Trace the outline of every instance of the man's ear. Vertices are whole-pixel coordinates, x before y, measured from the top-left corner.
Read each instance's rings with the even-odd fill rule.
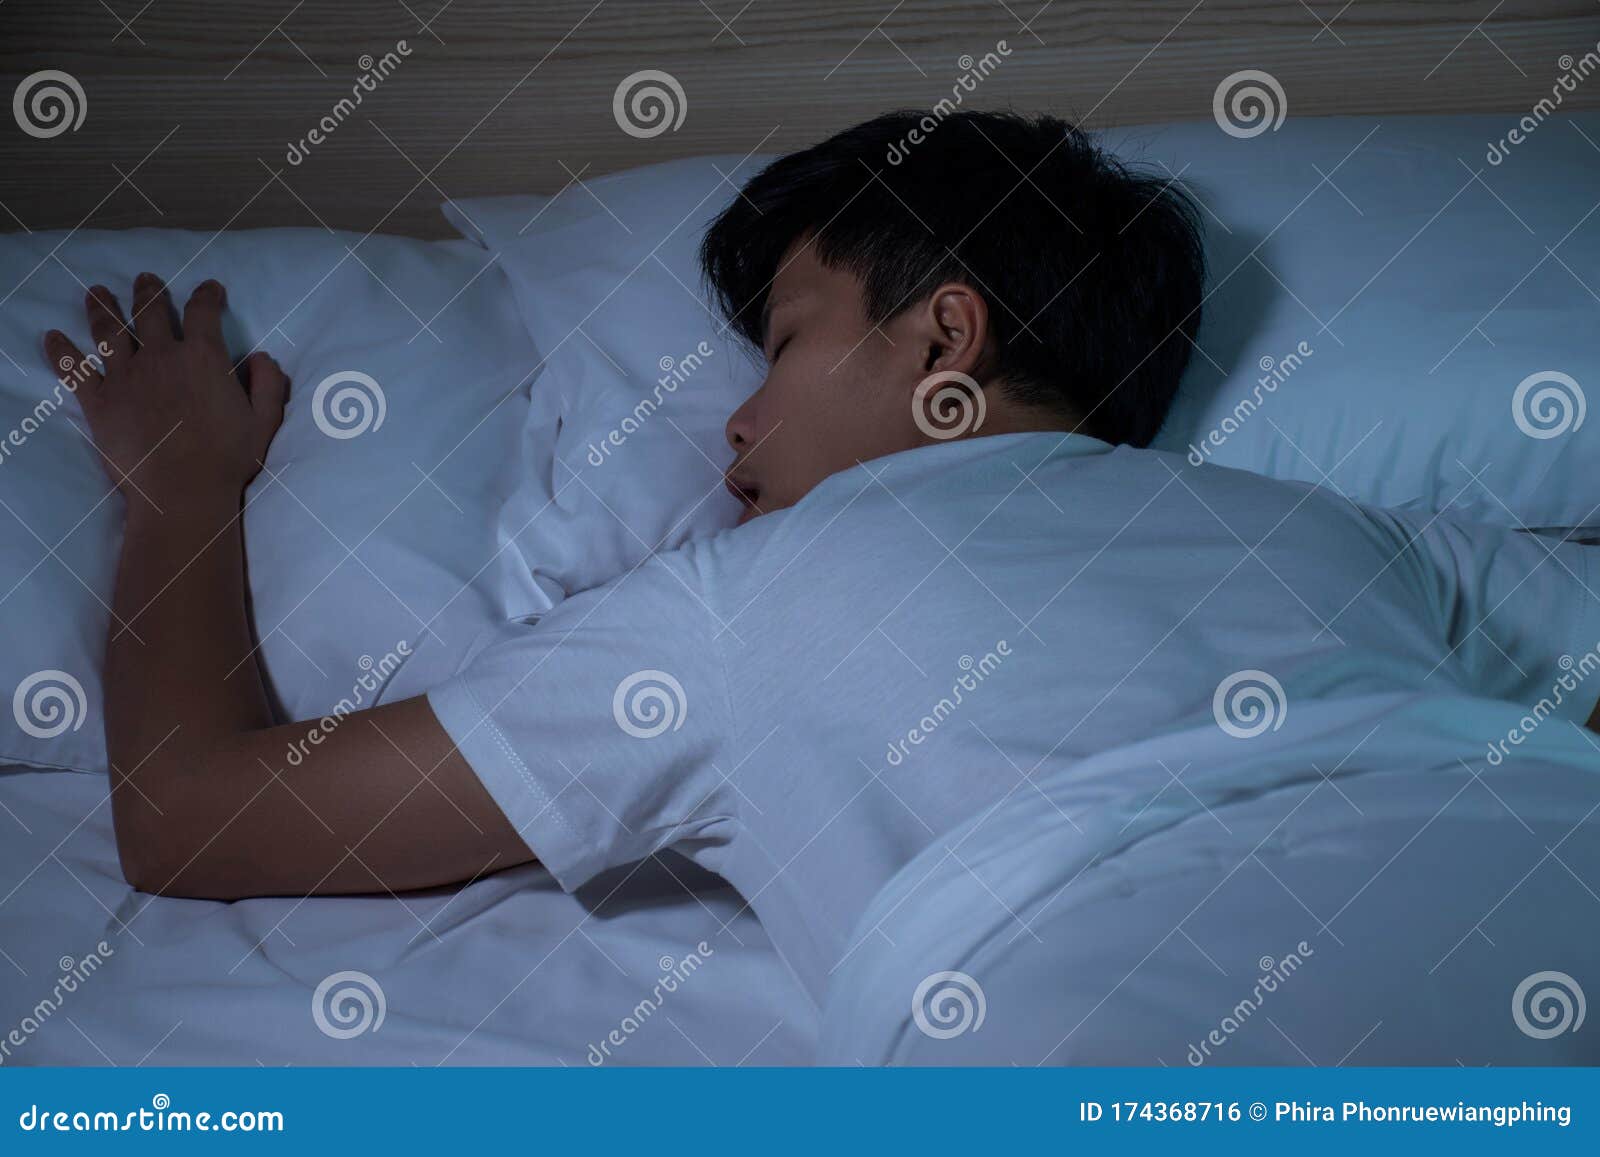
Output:
[[[935,289],[918,307],[907,312],[907,336],[913,344],[916,377],[911,396],[911,418],[923,441],[943,441],[977,432],[984,423],[987,401],[979,379],[989,344],[989,317],[987,303],[977,289],[960,282],[946,282]]]
[[[987,303],[980,293],[964,283],[950,282],[938,287],[928,299],[923,314],[922,336],[925,355],[924,373],[953,370],[976,378],[989,340],[989,320]]]

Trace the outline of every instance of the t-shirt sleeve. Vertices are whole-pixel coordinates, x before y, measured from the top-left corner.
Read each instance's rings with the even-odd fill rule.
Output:
[[[607,868],[641,859],[681,839],[698,838],[729,817],[724,787],[730,719],[716,615],[709,608],[692,553],[680,551],[655,558],[610,584],[570,597],[534,623],[508,622],[451,679],[428,692],[429,703],[450,737],[533,853],[568,891]]]
[[[1583,724],[1600,693],[1600,548],[1532,532],[1389,512],[1396,533],[1409,543],[1410,562],[1434,600],[1452,657],[1464,668],[1476,693],[1528,705],[1548,703],[1558,716]]]

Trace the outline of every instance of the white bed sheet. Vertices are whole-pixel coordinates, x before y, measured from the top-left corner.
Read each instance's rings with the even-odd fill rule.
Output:
[[[538,866],[514,869],[465,886],[391,898],[259,899],[229,904],[152,897],[131,891],[118,872],[104,777],[11,769],[0,771],[0,1037],[20,1033],[0,1056],[5,1064],[464,1065],[481,1064],[768,1065],[805,1064],[812,1058],[818,1014],[736,894],[686,861],[670,854],[567,895]],[[342,1039],[322,1032],[313,1013],[313,996],[323,979],[346,970],[366,973],[382,988],[382,1024]],[[103,964],[31,1029],[39,1002],[51,997],[63,970],[88,958],[102,939],[111,949]],[[323,1017],[335,1031],[361,1023],[341,1023],[327,1000]],[[663,975],[674,975],[673,991],[655,990]],[[614,1030],[624,1043],[598,1051]]]

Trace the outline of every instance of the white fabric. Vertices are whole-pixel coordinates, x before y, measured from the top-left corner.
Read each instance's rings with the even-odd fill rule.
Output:
[[[1514,114],[1412,118],[1294,118],[1268,136],[1236,140],[1209,122],[1107,134],[1120,155],[1191,180],[1205,208],[1211,281],[1202,330],[1181,397],[1156,445],[1277,477],[1329,483],[1373,505],[1451,512],[1485,523],[1551,527],[1600,526],[1600,497],[1590,485],[1600,426],[1583,420],[1600,356],[1594,295],[1572,275],[1600,264],[1600,222],[1593,214],[1600,113],[1558,114],[1496,166],[1485,162],[1486,147],[1515,124]],[[1241,419],[1241,404],[1260,407]]]
[[[759,384],[760,372],[751,353],[704,301],[696,253],[706,225],[767,157],[718,156],[670,162],[589,182],[598,200],[571,186],[558,197],[499,197],[450,202],[445,213],[466,235],[487,246],[511,282],[521,314],[545,360],[536,400],[558,408],[561,420],[551,478],[532,481],[516,502],[519,547],[530,566],[571,593],[604,583],[649,554],[734,524],[740,509],[721,483],[729,455],[722,430],[733,410]]]
[[[476,246],[297,229],[218,234],[154,230],[0,235],[0,441],[0,614],[7,642],[0,656],[0,760],[90,770],[105,769],[100,672],[123,509],[86,437],[76,399],[61,393],[39,347],[43,331],[60,327],[85,350],[92,348],[81,304],[87,284],[108,284],[128,307],[132,277],[146,268],[168,276],[180,301],[197,282],[215,276],[229,288],[225,330],[237,357],[260,345],[278,358],[292,380],[288,410],[244,515],[253,608],[265,670],[286,718],[320,717],[344,699],[365,707],[380,693],[415,694],[452,671],[483,624],[548,605],[549,600],[505,541],[499,522],[508,495],[527,479],[548,478],[554,419],[530,419],[528,383],[538,361],[502,278]],[[356,437],[331,437],[318,423],[314,401],[320,381],[342,370],[368,374],[383,397],[383,416]],[[360,407],[338,404],[331,390],[321,406],[325,427],[345,434],[359,425]],[[62,672],[83,689],[82,704],[56,674],[37,682],[14,713],[13,696],[30,676]],[[49,688],[67,687],[71,726],[50,715]],[[406,661],[385,692],[379,673]]]
[[[0,1058],[3,1065],[257,1065],[764,1065],[808,1063],[814,1046],[818,1014],[733,891],[674,855],[619,871],[574,895],[566,894],[537,866],[514,869],[456,888],[391,896],[255,899],[229,904],[155,897],[131,891],[118,870],[104,777],[0,769]],[[97,971],[41,1014],[64,971],[89,960],[103,940],[111,950]],[[358,1033],[357,992],[383,999],[384,1017]],[[350,971],[371,978],[335,981],[319,1004],[314,997],[324,979]]]
[[[1485,739],[1521,727],[1521,707],[1483,700],[1403,695],[1292,703],[1282,729],[1241,741],[1210,723],[1132,743],[1075,764],[1046,770],[991,811],[938,838],[875,898],[832,981],[818,1058],[819,1064],[1156,1065],[1563,1065],[1600,1063],[1600,1039],[1578,1020],[1577,999],[1593,1002],[1600,955],[1592,914],[1600,871],[1600,764],[1593,738],[1568,722],[1548,721],[1500,765],[1485,761]]]
[[[1421,689],[1461,690],[1534,704],[1566,673],[1560,659],[1600,644],[1592,549],[1501,528],[1471,528],[1366,510],[1328,492],[1070,435],[1043,433],[976,438],[892,455],[831,477],[796,506],[653,559],[610,585],[569,598],[534,624],[512,623],[429,697],[440,719],[534,853],[570,889],[605,868],[675,845],[737,886],[800,978],[819,1000],[854,922],[880,887],[938,834],[997,802],[1026,778],[1212,712],[1220,685],[1244,684],[1225,704],[1249,728],[1249,687],[1270,688],[1270,706],[1291,713],[1302,700]],[[1572,695],[1554,713],[1582,720],[1589,708]]]
[[[1330,483],[1365,503],[1454,513],[1478,522],[1543,527],[1600,525],[1591,465],[1600,455],[1600,427],[1581,421],[1600,349],[1592,296],[1571,272],[1600,267],[1600,217],[1592,214],[1595,157],[1587,137],[1600,140],[1600,114],[1562,111],[1494,167],[1484,163],[1485,148],[1512,126],[1511,116],[1288,118],[1277,132],[1237,140],[1212,121],[1112,130],[1102,139],[1116,153],[1163,178],[1177,174],[1200,195],[1211,273],[1201,335],[1177,405],[1158,446],[1271,476]],[[762,372],[706,303],[695,251],[702,229],[769,155],[688,158],[573,184],[554,197],[467,198],[446,208],[458,228],[490,249],[510,277],[526,324],[550,365],[543,387],[559,392],[563,416],[554,483],[561,522],[597,533],[587,554],[575,555],[542,527],[531,531],[525,555],[571,592],[605,580],[661,547],[730,524],[738,511],[715,487],[727,457],[722,431],[728,414],[760,383]],[[678,366],[703,340],[713,352],[686,380],[662,391],[663,358]],[[1522,381],[1548,371],[1572,378],[1534,381],[1518,396]],[[591,459],[615,432],[626,439]]]

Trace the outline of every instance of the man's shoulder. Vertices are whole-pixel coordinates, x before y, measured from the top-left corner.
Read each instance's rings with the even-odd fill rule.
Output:
[[[689,545],[689,566],[696,571],[738,576],[763,585],[799,568],[812,575],[819,567],[834,571],[858,571],[924,553],[941,556],[975,532],[1016,533],[1037,516],[1031,503],[1012,501],[1020,490],[1037,497],[1040,480],[1052,488],[1062,435],[1005,435],[923,447],[864,462],[828,477],[798,503]]]

